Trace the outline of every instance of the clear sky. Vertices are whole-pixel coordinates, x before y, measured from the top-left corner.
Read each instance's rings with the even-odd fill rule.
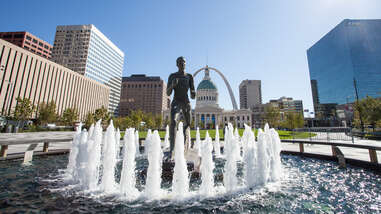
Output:
[[[187,58],[187,72],[192,73],[207,64],[222,71],[229,81],[239,104],[238,86],[243,79],[258,79],[262,81],[262,90],[263,102],[285,96],[303,100],[304,109],[313,109],[306,50],[344,19],[381,19],[381,0],[375,0],[218,0],[118,0],[66,0],[62,1],[50,0],[3,1],[0,16],[0,31],[27,31],[53,44],[56,25],[93,24],[121,49],[125,54],[125,60],[123,76],[134,74],[144,74],[161,77],[166,81],[170,73],[176,71],[175,59],[181,55]],[[220,105],[226,109],[233,109],[223,80],[213,71],[211,75],[218,88],[220,95]],[[201,81],[203,74],[195,78],[196,85]]]

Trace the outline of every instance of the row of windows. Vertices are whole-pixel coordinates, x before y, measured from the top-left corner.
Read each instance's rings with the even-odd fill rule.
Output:
[[[31,48],[27,46],[24,46],[24,50],[25,49],[37,54],[38,55],[42,56],[46,58],[50,59],[50,57],[48,55],[44,54],[41,52],[36,51],[36,50]]]
[[[73,30],[75,31],[71,30],[66,30],[68,31],[64,30],[59,30],[55,32],[66,33],[81,32],[90,32],[90,30]]]
[[[123,59],[120,59],[113,57],[107,49],[107,47],[98,43],[93,39],[90,42],[89,54],[93,54],[93,57],[97,58],[98,61],[105,61],[101,63],[109,63],[108,67],[109,66],[113,67],[112,69],[116,70],[117,71],[122,71],[123,65]],[[98,57],[101,56],[103,57]]]
[[[123,56],[120,55],[113,49],[104,41],[97,35],[98,34],[93,33],[92,32],[91,37],[93,41],[95,38],[95,42],[100,44],[102,46],[106,48],[106,50],[116,58],[120,59],[118,60],[123,60]]]
[[[144,84],[127,84],[127,88],[147,88],[145,87],[150,88],[155,88],[159,87],[160,89],[161,85],[162,84],[146,84],[148,85]],[[124,83],[123,88],[126,88],[126,86]]]
[[[109,45],[98,36],[98,35],[94,33],[91,35],[91,39],[90,41],[92,45],[90,46],[93,46],[94,45],[97,50],[97,51],[101,53],[106,52],[106,55],[109,56],[110,60],[112,61],[120,67],[122,67],[124,58],[120,55]]]
[[[199,96],[198,98],[197,96],[197,101],[216,101],[216,97],[212,96]]]

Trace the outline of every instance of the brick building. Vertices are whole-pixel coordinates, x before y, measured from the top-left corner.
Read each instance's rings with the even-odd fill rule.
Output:
[[[23,31],[21,32],[0,32],[0,38],[14,44],[31,52],[48,59],[51,59],[52,55],[53,46],[51,45],[47,42],[43,40],[42,40],[28,32]]]
[[[119,115],[124,116],[128,115],[130,111],[135,110],[141,110],[146,113],[150,112],[154,114],[162,114],[164,110],[169,109],[170,107],[170,97],[166,93],[166,84],[160,77],[141,75],[132,75],[129,77],[122,77],[122,86],[120,103],[119,108]]]

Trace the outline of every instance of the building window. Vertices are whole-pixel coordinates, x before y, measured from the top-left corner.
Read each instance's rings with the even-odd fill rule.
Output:
[[[23,38],[25,36],[22,34],[18,34],[14,35],[14,38]]]
[[[35,39],[33,39],[33,43],[37,44],[39,42]]]
[[[32,38],[30,36],[26,36],[26,39],[30,41],[31,41]]]

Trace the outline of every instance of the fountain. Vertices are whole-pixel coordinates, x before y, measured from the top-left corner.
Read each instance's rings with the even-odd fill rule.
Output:
[[[142,197],[151,200],[158,200],[165,198],[176,200],[183,200],[196,194],[205,197],[211,197],[217,194],[231,194],[243,188],[263,187],[270,182],[280,181],[282,172],[280,158],[280,140],[277,132],[266,125],[264,131],[258,130],[258,142],[256,142],[254,134],[249,126],[245,126],[244,135],[240,137],[237,130],[230,123],[225,129],[224,155],[220,154],[218,127],[216,127],[216,137],[214,142],[207,131],[205,140],[201,140],[199,131],[197,128],[196,137],[193,147],[184,143],[186,141],[183,130],[183,126],[180,121],[176,134],[173,173],[171,187],[166,191],[161,188],[163,168],[163,149],[167,149],[168,137],[168,128],[162,144],[158,131],[148,130],[144,143],[144,154],[141,158],[148,160],[148,165],[145,178],[145,185],[142,190],[137,189],[136,159],[138,155],[138,132],[131,128],[126,129],[122,143],[120,143],[120,131],[116,130],[111,122],[102,139],[101,120],[94,125],[89,130],[78,131],[74,137],[72,151],[69,158],[66,174],[73,182],[78,184],[83,190],[92,192],[97,191],[105,195],[112,195],[119,194],[122,199],[135,200]],[[201,162],[199,169],[201,180],[198,190],[190,190],[190,176],[192,172],[188,171],[188,164],[191,160],[187,159],[186,151],[200,154]],[[215,164],[213,156],[217,158],[221,158],[225,160],[223,173],[219,175],[214,174]],[[116,178],[117,171],[116,167],[119,155],[118,149],[122,145],[120,179],[119,183]],[[244,183],[240,184],[238,180],[238,162],[243,164]],[[220,180],[222,177],[223,191],[216,191],[215,180],[216,175]],[[190,136],[189,129],[186,136]]]
[[[151,131],[143,145],[145,155],[140,155],[137,148],[139,137],[137,130],[129,127],[120,143],[121,151],[117,157],[119,132],[111,123],[104,134],[102,130],[101,120],[87,130],[77,130],[74,136],[70,156],[61,155],[34,159],[33,164],[22,168],[14,162],[7,162],[7,173],[3,173],[4,178],[0,183],[4,193],[0,197],[0,206],[5,208],[5,212],[21,212],[29,210],[37,212],[84,212],[113,212],[117,213],[134,212],[144,213],[149,212],[198,212],[202,211],[215,212],[275,212],[288,213],[325,212],[329,213],[344,212],[377,213],[381,199],[380,176],[360,168],[339,169],[337,163],[285,155],[280,156],[280,141],[278,133],[267,126],[258,130],[257,141],[252,128],[246,125],[242,136],[239,136],[231,124],[226,127],[225,136],[218,147],[218,134],[213,143],[208,131],[204,139],[199,138],[198,147],[185,148],[185,138],[181,122],[177,130],[174,160],[163,159],[165,137],[162,143],[157,131]],[[194,155],[200,154],[201,163],[197,173],[190,167],[189,150]],[[0,172],[4,171],[4,164],[0,164]],[[8,200],[4,200],[4,194],[8,194]],[[65,166],[66,170],[59,170]]]

